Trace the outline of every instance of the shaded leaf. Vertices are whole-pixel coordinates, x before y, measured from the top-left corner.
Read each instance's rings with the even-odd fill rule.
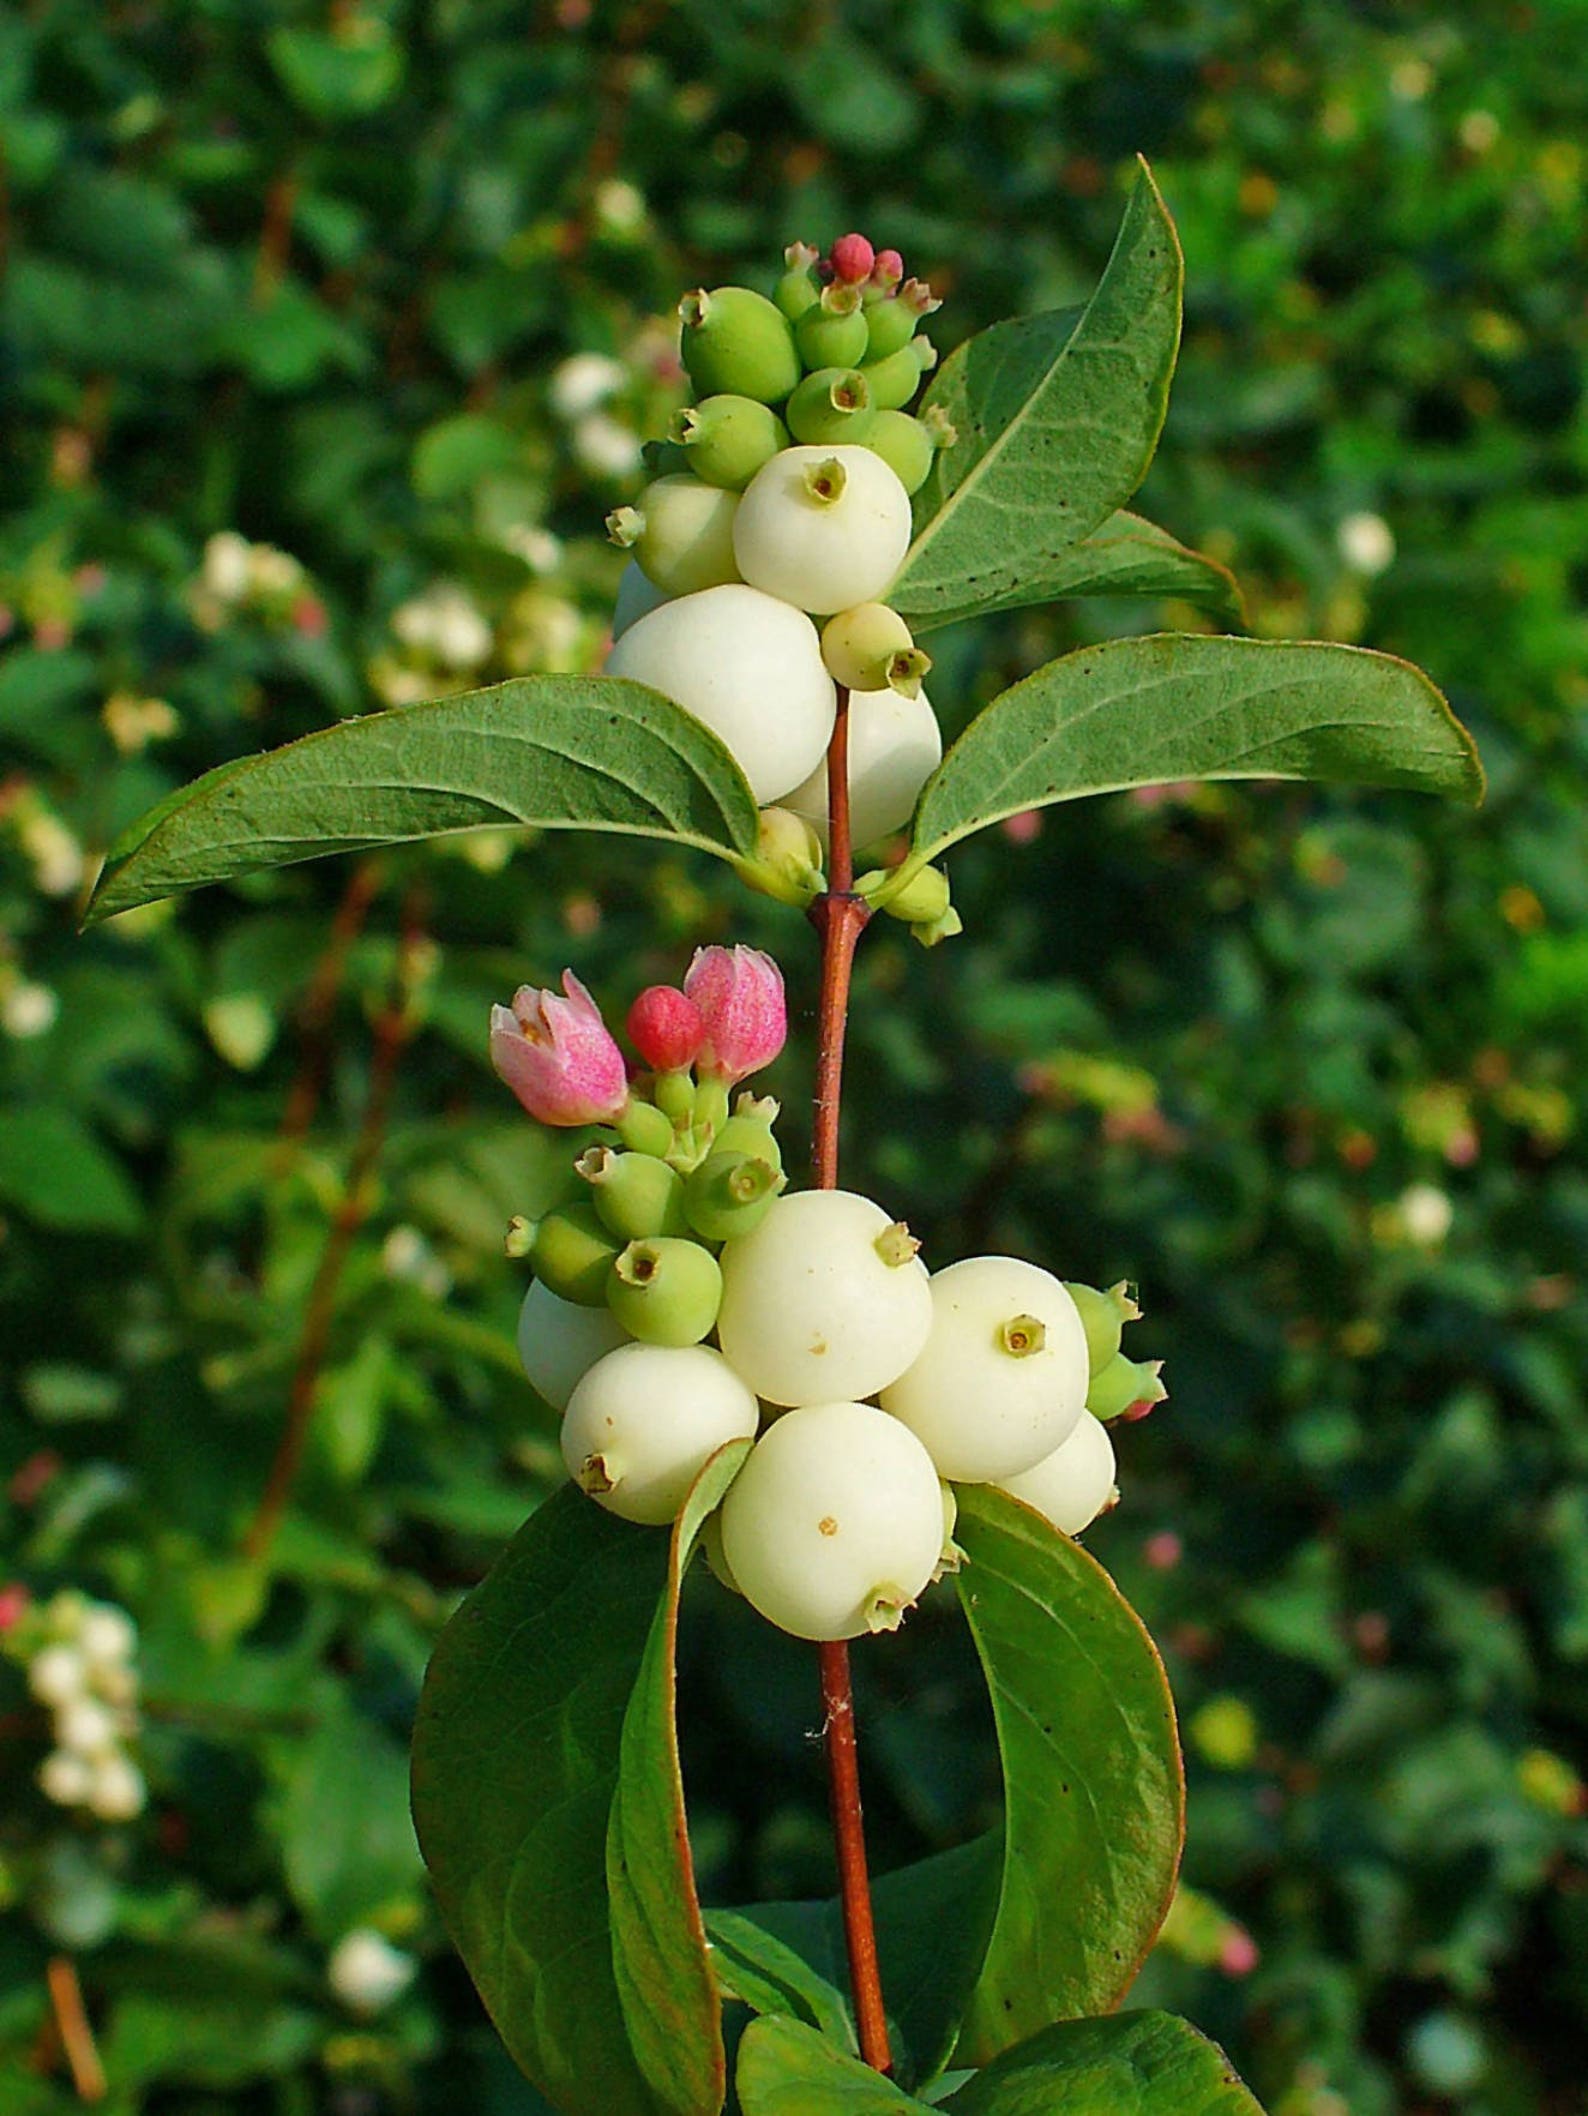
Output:
[[[887,2079],[801,2022],[779,2017],[763,2017],[750,2025],[740,2046],[735,2083],[744,2116],[889,2116],[889,2112],[925,2109],[928,2105],[903,2092]]]
[[[925,395],[922,410],[941,409],[958,436],[940,455],[916,505],[916,538],[889,599],[924,622],[940,623],[1026,599],[1020,584],[1101,525],[1141,483],[1161,432],[1179,340],[1183,270],[1178,237],[1144,162],[1106,269],[1080,318],[1068,310],[997,324],[955,349]]]
[[[988,1682],[1003,1765],[1006,1806],[1001,1890],[993,1930],[955,2052],[956,2063],[982,2063],[1056,2018],[1106,2011],[1126,1992],[1160,1926],[1172,1894],[1183,1836],[1184,1790],[1172,1701],[1160,1661],[1147,1633],[1099,1564],[1035,1512],[990,1486],[962,1486],[956,1536],[970,1560],[956,1582]]]
[[[1158,526],[1128,511],[1119,511],[1091,535],[1037,563],[1005,589],[977,602],[975,615],[1074,597],[1097,596],[1175,599],[1206,609],[1221,622],[1242,630],[1245,624],[1244,606],[1235,576],[1222,564],[1186,546]],[[964,613],[917,611],[895,594],[893,598],[919,634]]]
[[[758,812],[740,771],[718,739],[672,701],[625,678],[527,677],[458,696],[351,719],[274,751],[219,767],[157,806],[113,844],[87,914],[91,922],[172,893],[317,856],[487,826],[585,827],[674,839],[730,858],[755,850]]]
[[[1049,2026],[987,2066],[942,2105],[957,2116],[1048,2116],[1061,2109],[1065,2116],[1261,2116],[1259,2105],[1240,2081],[1222,2050],[1180,2019],[1164,2013],[1144,2012],[1107,2018],[1070,2021]]]
[[[64,1108],[14,1106],[0,1129],[0,1200],[43,1226],[69,1232],[95,1232],[123,1236],[135,1234],[145,1221],[142,1200],[119,1162],[76,1115]]]
[[[631,2048],[661,2105],[687,2116],[721,2107],[726,2085],[720,2001],[694,1885],[676,1730],[676,1646],[680,1588],[699,1530],[751,1451],[746,1439],[721,1448],[701,1472],[674,1526],[667,1579],[622,1727],[619,1784],[611,1807],[606,1855],[616,1978]]]
[[[654,2093],[623,2036],[606,1879],[606,1843],[626,1712],[670,1575],[668,1539],[614,1518],[566,1485],[540,1507],[441,1634],[421,1698],[413,1751],[413,1815],[443,1915],[503,2039],[530,2080],[567,2116],[657,2116],[669,2106]]]
[[[927,861],[976,829],[1026,809],[1098,793],[1189,779],[1290,778],[1407,788],[1477,801],[1484,781],[1473,743],[1437,689],[1419,670],[1393,657],[1343,645],[1159,634],[1084,649],[1051,662],[993,700],[955,743],[925,790],[915,827],[914,856]]]

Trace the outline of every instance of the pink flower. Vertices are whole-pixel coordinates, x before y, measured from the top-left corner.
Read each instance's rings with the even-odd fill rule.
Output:
[[[629,1095],[624,1057],[605,1025],[595,1001],[569,969],[561,978],[566,998],[526,985],[515,993],[511,1008],[496,1006],[492,1008],[490,1042],[493,1065],[532,1117],[550,1126],[572,1126],[614,1118],[627,1106]]]
[[[788,1032],[782,972],[768,954],[742,945],[729,948],[715,946],[697,950],[684,981],[684,991],[704,1019],[705,1039],[700,1055],[700,1070],[720,1077],[730,1085],[763,1068],[779,1055]]]
[[[627,1034],[644,1062],[657,1072],[677,1071],[692,1065],[706,1038],[706,1024],[694,1001],[678,988],[657,985],[640,992],[627,1016]]]

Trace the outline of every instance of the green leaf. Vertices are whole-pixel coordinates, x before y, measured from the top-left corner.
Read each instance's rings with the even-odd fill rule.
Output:
[[[1169,1907],[1183,1838],[1184,1789],[1172,1700],[1153,1642],[1107,1575],[1087,1553],[1024,1505],[989,1486],[962,1486],[956,1536],[969,1560],[956,1582],[989,1685],[1003,1767],[1006,1808],[1001,1892],[992,1934],[955,2051],[956,2064],[984,2063],[1056,2017],[1102,2012],[1118,2003],[1137,1972]]]
[[[803,1948],[789,1942],[761,1922],[761,1905],[753,1911],[707,1910],[705,1919],[718,1985],[724,1996],[739,1999],[759,2014],[783,2016],[805,2022],[831,2041],[851,2050],[857,2049],[848,2001],[837,1980],[836,1964],[825,1974],[812,1957],[826,1954],[826,1904],[805,1904],[780,1907],[811,1914]]]
[[[959,738],[926,788],[916,822],[911,866],[930,860],[969,833],[1025,809],[1099,793],[1189,779],[1290,778],[1407,788],[1478,801],[1484,782],[1473,742],[1426,675],[1393,657],[1343,645],[1159,634],[1083,649],[1048,664],[992,701]]]
[[[443,1915],[505,2044],[528,2077],[565,2116],[660,2116],[667,2106],[645,2080],[623,2032],[606,1878],[606,1844],[625,1716],[670,1571],[667,1538],[616,1519],[566,1485],[540,1507],[441,1634],[422,1693],[413,1750],[413,1815]]]
[[[686,2116],[720,2108],[726,2085],[720,2002],[693,1880],[676,1729],[676,1646],[680,1590],[698,1532],[751,1451],[747,1439],[719,1449],[697,1479],[672,1531],[668,1577],[623,1722],[618,1786],[611,1808],[606,1853],[616,1977],[631,2049],[663,2106]]]
[[[977,603],[976,614],[1075,597],[1107,596],[1180,600],[1209,611],[1222,623],[1244,630],[1245,614],[1239,586],[1229,568],[1181,543],[1158,526],[1128,511],[1119,511],[1090,536],[1035,563],[1017,582]],[[927,631],[959,614],[916,610],[894,598],[916,633]]]
[[[329,1943],[355,1926],[369,1923],[416,1892],[423,1877],[407,1804],[407,1766],[404,1751],[363,1713],[340,1711],[324,1715],[309,1739],[294,1746],[291,1773],[280,1823],[284,1866],[289,1889],[313,1930]]]
[[[990,2064],[942,2104],[956,2116],[1048,2116],[1061,2109],[1065,2116],[1263,2116],[1258,2104],[1240,2081],[1222,2050],[1180,2019],[1161,2012],[1144,2012],[1107,2018],[1070,2021],[1049,2026]]]
[[[158,805],[114,843],[87,913],[90,923],[179,891],[319,856],[484,826],[585,827],[675,839],[728,858],[754,852],[757,830],[756,803],[726,748],[702,724],[662,695],[623,678],[527,677],[458,696],[351,719],[276,750],[221,766]]]
[[[1069,310],[1000,323],[970,339],[950,356],[923,399],[922,410],[941,409],[958,438],[941,452],[916,504],[916,538],[889,599],[922,623],[942,623],[1027,599],[1020,586],[1101,525],[1140,485],[1161,433],[1179,340],[1183,265],[1173,225],[1144,162],[1107,268],[1079,319]]]
[[[779,2017],[767,2017],[756,2020],[746,2031],[740,2047],[735,2082],[744,2116],[890,2116],[890,2112],[925,2109],[928,2105],[901,2091],[890,2081],[801,2022]]]
[[[92,1232],[125,1237],[139,1232],[145,1216],[139,1195],[118,1161],[75,1114],[63,1108],[15,1106],[0,1129],[0,1199],[44,1227],[70,1232]]]

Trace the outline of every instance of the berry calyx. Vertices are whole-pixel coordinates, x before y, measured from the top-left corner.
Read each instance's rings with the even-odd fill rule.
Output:
[[[781,1171],[769,1161],[730,1149],[716,1148],[689,1176],[684,1183],[684,1206],[690,1228],[698,1237],[711,1242],[724,1242],[750,1233],[759,1224],[786,1181]]]

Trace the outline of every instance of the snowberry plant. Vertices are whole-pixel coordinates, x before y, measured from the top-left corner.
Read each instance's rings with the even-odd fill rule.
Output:
[[[1123,1346],[1138,1310],[1126,1287],[1089,1287],[1086,1259],[926,1256],[890,1204],[839,1186],[840,1092],[851,961],[874,913],[899,917],[928,945],[959,930],[941,859],[960,839],[1022,810],[1169,780],[1268,777],[1368,783],[1477,798],[1474,748],[1428,680],[1403,662],[1339,645],[1245,639],[1229,574],[1126,508],[1158,441],[1180,330],[1181,261],[1171,221],[1143,168],[1102,280],[1084,309],[999,323],[936,360],[931,291],[862,235],[791,249],[763,286],[696,289],[679,303],[680,350],[694,398],[652,450],[650,483],[608,526],[629,554],[603,674],[525,679],[358,719],[212,773],[115,845],[93,901],[96,916],[275,863],[506,821],[649,834],[727,860],[748,885],[808,915],[820,943],[813,1168],[787,1170],[763,1082],[787,1030],[778,964],[752,948],[702,948],[679,985],[643,991],[627,1014],[627,1056],[571,968],[560,992],[524,986],[491,1017],[491,1057],[532,1120],[558,1133],[561,1188],[507,1238],[527,1281],[518,1336],[526,1373],[559,1421],[569,1484],[536,1511],[439,1641],[415,1732],[414,1814],[443,1912],[507,2046],[549,2102],[570,2116],[766,2116],[947,2106],[963,2116],[1249,2116],[1256,2106],[1217,2048],[1176,2018],[1118,2011],[1175,1890],[1184,1799],[1172,1704],[1148,1635],[1078,1538],[1115,1494],[1115,1432],[1165,1395],[1156,1367]],[[831,1904],[702,1910],[693,1879],[673,1708],[680,1589],[698,1553],[721,1585],[819,1656],[839,1891]],[[1003,1826],[947,1856],[869,1882],[859,1800],[849,1649],[881,1654],[925,1593],[957,1595],[989,1683],[1005,1778]],[[1139,635],[1064,655],[993,699],[944,751],[925,638],[950,621],[1085,593],[1173,600],[1236,628]]]

